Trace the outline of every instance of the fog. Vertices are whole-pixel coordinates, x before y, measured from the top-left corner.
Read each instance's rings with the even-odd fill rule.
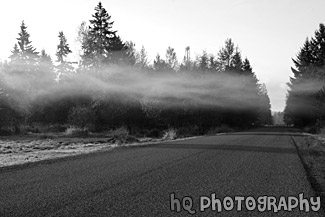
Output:
[[[58,91],[63,90],[68,94],[70,90],[72,95],[76,90],[91,93],[95,92],[103,94],[117,93],[126,94],[131,97],[135,97],[138,100],[157,100],[164,103],[169,103],[169,106],[175,106],[180,104],[181,102],[177,100],[185,100],[196,106],[216,106],[234,108],[244,106],[254,105],[256,97],[256,88],[252,87],[252,78],[248,75],[239,75],[234,73],[220,72],[209,73],[199,72],[151,72],[132,67],[110,66],[99,72],[89,71],[76,73],[72,71],[67,77],[68,79],[57,81],[50,85],[45,82],[51,78],[45,72],[44,75],[32,76],[33,72],[26,72],[18,74],[1,73],[3,82],[12,89],[25,92],[24,91],[30,90],[33,99],[41,94],[49,94],[54,96]],[[171,99],[178,99],[172,102]]]

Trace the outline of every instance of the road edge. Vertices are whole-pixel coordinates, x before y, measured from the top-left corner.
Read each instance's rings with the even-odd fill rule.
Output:
[[[319,182],[314,174],[311,169],[306,162],[303,154],[303,150],[301,150],[296,142],[293,137],[294,136],[290,136],[290,138],[296,149],[301,162],[304,168],[308,181],[310,184],[314,192],[316,197],[318,197],[318,195],[321,199],[321,208],[324,213],[325,213],[325,186],[322,186]]]

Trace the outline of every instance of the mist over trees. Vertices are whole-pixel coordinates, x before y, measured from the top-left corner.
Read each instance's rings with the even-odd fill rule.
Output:
[[[284,119],[287,124],[293,124],[298,127],[316,126],[318,128],[324,127],[325,122],[325,53],[325,28],[324,24],[320,24],[319,29],[315,31],[314,37],[309,39],[307,38],[297,55],[293,60],[295,66],[292,70],[294,76],[290,78],[289,89],[287,97]]]
[[[54,126],[66,126],[70,125],[95,131],[109,130],[124,126],[132,133],[140,133],[144,130],[151,130],[152,134],[158,136],[160,131],[170,128],[178,129],[179,133],[200,134],[205,133],[214,128],[226,125],[233,128],[248,128],[272,123],[269,99],[265,85],[259,83],[248,59],[243,59],[240,50],[231,39],[227,39],[222,49],[214,54],[209,54],[205,51],[193,58],[189,46],[185,48],[184,57],[179,60],[174,48],[168,47],[165,54],[157,54],[151,65],[144,47],[138,52],[135,48],[135,43],[131,41],[123,41],[114,29],[111,17],[99,1],[88,24],[84,21],[79,29],[77,41],[80,41],[80,61],[78,65],[68,61],[68,55],[72,52],[63,31],[58,32],[58,42],[55,61],[43,49],[40,53],[33,47],[26,23],[22,22],[16,43],[13,48],[9,61],[1,64],[0,83],[0,128],[18,132],[24,126],[43,125]],[[298,74],[304,74],[304,68],[298,68],[297,75],[293,83],[300,79]],[[324,98],[324,90],[317,93],[317,97]],[[306,67],[301,59],[297,59],[299,66]]]

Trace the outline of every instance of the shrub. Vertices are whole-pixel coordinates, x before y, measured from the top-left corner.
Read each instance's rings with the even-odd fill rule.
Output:
[[[209,135],[213,135],[219,133],[223,133],[232,132],[235,130],[226,125],[222,125],[219,127],[212,128],[206,133]]]
[[[202,130],[196,125],[192,126],[190,126],[178,128],[177,131],[178,137],[186,137],[200,135],[203,133],[201,132]]]
[[[86,128],[82,128],[71,126],[67,128],[65,132],[65,135],[72,136],[87,136],[89,135],[89,131],[88,128],[84,127]]]
[[[44,133],[41,134],[37,137],[40,139],[53,139],[58,138],[58,136],[50,134]]]
[[[107,135],[107,136],[116,137],[127,137],[129,136],[129,132],[127,128],[123,126],[123,127],[118,128],[114,130],[109,131]]]
[[[171,128],[165,131],[163,136],[162,139],[165,140],[173,140],[177,138],[177,133],[175,129]]]
[[[162,131],[156,128],[153,129],[149,130],[145,133],[146,138],[147,137],[157,138],[160,137],[162,133],[160,132]]]
[[[315,134],[320,133],[320,129],[316,126],[307,126],[303,128],[303,131],[308,133]]]
[[[79,106],[72,108],[68,117],[69,123],[70,124],[79,128],[88,128],[88,129],[93,127],[95,122],[95,116],[93,111],[91,107],[87,106]]]

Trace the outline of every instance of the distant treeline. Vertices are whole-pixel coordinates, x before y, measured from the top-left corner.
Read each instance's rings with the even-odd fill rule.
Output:
[[[26,25],[22,22],[17,40],[8,61],[1,64],[0,85],[0,129],[10,129],[17,132],[23,126],[31,126],[36,124],[47,125],[70,125],[95,131],[113,129],[123,126],[128,128],[130,132],[146,129],[155,129],[160,130],[170,128],[191,130],[196,133],[204,133],[213,128],[224,125],[235,128],[245,128],[272,123],[269,98],[265,86],[259,83],[247,58],[243,60],[239,48],[235,46],[231,39],[227,39],[224,46],[216,55],[208,54],[204,51],[193,60],[190,55],[190,47],[186,47],[183,60],[179,62],[173,48],[168,47],[164,58],[158,54],[151,65],[144,47],[139,51],[135,50],[135,43],[123,41],[112,28],[113,24],[110,16],[100,2],[89,23],[83,22],[79,28],[78,39],[81,45],[80,52],[80,61],[76,63],[68,61],[67,57],[71,52],[68,42],[63,32],[59,32],[57,49],[55,62],[43,49],[40,53],[33,47]]]
[[[295,66],[292,70],[294,76],[290,78],[290,83],[288,84],[290,89],[288,93],[287,98],[284,119],[287,124],[293,124],[298,127],[312,127],[316,131],[322,127],[324,127],[325,121],[325,28],[324,24],[320,24],[318,29],[315,33],[314,37],[306,40],[296,57],[293,61]]]

